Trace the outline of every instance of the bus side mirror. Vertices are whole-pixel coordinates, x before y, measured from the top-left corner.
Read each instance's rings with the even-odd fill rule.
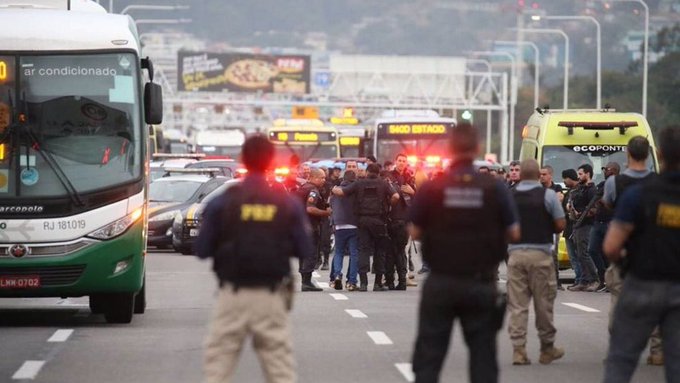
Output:
[[[144,104],[145,120],[147,124],[162,124],[163,110],[162,89],[160,85],[150,82],[145,84],[144,95]]]

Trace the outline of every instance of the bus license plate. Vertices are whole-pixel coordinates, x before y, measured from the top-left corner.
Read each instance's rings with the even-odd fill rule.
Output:
[[[191,237],[195,237],[199,235],[199,230],[197,229],[190,229],[190,233],[189,233]]]
[[[40,288],[40,276],[36,275],[29,275],[27,276],[0,276],[0,288],[5,289],[12,289],[35,288]]]

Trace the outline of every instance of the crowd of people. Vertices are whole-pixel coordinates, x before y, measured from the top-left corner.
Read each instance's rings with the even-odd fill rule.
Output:
[[[666,380],[672,382],[680,380],[680,256],[680,128],[669,128],[661,132],[658,156],[663,165],[661,175],[653,175],[647,163],[651,145],[645,137],[632,137],[627,145],[627,164],[608,163],[602,170],[606,180],[594,185],[592,165],[586,164],[562,172],[565,189],[553,182],[553,169],[532,159],[511,162],[507,173],[472,166],[480,148],[476,128],[465,124],[454,127],[451,138],[451,167],[418,184],[418,174],[409,171],[407,157],[401,153],[391,163],[380,166],[374,158],[367,159],[364,175],[355,161],[347,161],[345,170],[303,166],[284,181],[284,189],[268,187],[266,173],[274,150],[264,137],[247,139],[243,152],[249,174],[240,186],[229,188],[223,197],[215,200],[205,209],[205,227],[199,237],[198,257],[214,259],[214,268],[220,282],[220,294],[206,345],[205,369],[208,381],[228,381],[245,335],[253,332],[268,382],[294,382],[296,378],[290,343],[289,309],[292,301],[289,264],[283,255],[299,257],[303,291],[322,291],[311,279],[314,268],[330,269],[330,285],[337,290],[368,291],[368,274],[375,274],[372,291],[406,290],[413,268],[405,252],[409,240],[422,242],[423,270],[430,271],[422,286],[416,341],[412,359],[416,383],[437,382],[449,346],[454,320],[459,318],[470,354],[469,370],[471,382],[498,382],[496,337],[508,312],[513,365],[532,364],[526,349],[529,307],[533,302],[540,345],[539,363],[547,365],[563,357],[567,351],[557,346],[553,310],[558,290],[562,290],[556,259],[562,235],[575,277],[570,292],[611,292],[610,341],[604,376],[604,382],[630,382],[641,352],[651,337],[649,364],[666,366]],[[507,296],[497,289],[499,263],[507,263]],[[330,260],[330,233],[335,232],[335,253]],[[342,262],[346,254],[350,256],[347,270]]]

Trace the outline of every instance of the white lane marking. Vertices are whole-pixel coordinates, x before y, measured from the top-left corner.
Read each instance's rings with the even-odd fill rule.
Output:
[[[346,312],[351,316],[354,318],[367,318],[367,315],[360,311],[361,310],[351,309],[346,309],[345,312]]]
[[[567,306],[581,310],[587,312],[591,312],[596,313],[594,312],[599,312],[601,311],[587,306],[586,306],[575,303],[567,303],[563,302],[562,304]]]
[[[325,282],[317,282],[318,286],[322,288],[330,288],[329,283]]]
[[[336,294],[328,294],[336,300],[348,300],[348,297],[343,294],[339,294],[335,293]]]
[[[396,363],[395,366],[404,377],[405,378],[407,382],[414,382],[415,378],[414,374],[412,370],[412,364],[410,363]]]
[[[318,272],[314,271],[312,274],[313,277],[316,278],[322,277],[321,276]]]
[[[373,340],[376,345],[390,345],[394,343],[391,340],[384,332],[380,331],[368,331],[367,333],[369,337]]]
[[[74,331],[73,329],[62,329],[58,330],[49,338],[47,342],[64,342],[71,336]]]
[[[22,366],[16,371],[12,377],[12,379],[16,380],[29,379],[33,380],[37,375],[45,363],[45,361],[34,361],[30,360],[24,362]]]

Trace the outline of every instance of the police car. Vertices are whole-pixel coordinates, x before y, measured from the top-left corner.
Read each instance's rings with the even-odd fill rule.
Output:
[[[188,255],[193,253],[193,244],[199,233],[201,216],[205,208],[211,200],[220,195],[226,190],[241,181],[232,179],[221,185],[207,195],[203,199],[181,209],[175,215],[172,224],[172,245],[175,251]]]
[[[157,153],[152,154],[153,161],[150,162],[150,172],[151,182],[161,177],[166,174],[165,168],[170,168],[174,169],[187,167],[205,157],[205,154],[200,153],[194,154]]]
[[[149,187],[148,239],[146,244],[160,248],[169,248],[172,244],[172,224],[176,214],[191,205],[202,200],[213,191],[226,182],[229,178],[216,175],[221,173],[220,169],[164,169],[169,176],[159,178],[152,182]]]
[[[186,165],[186,168],[191,169],[214,168],[218,168],[221,170],[221,174],[229,178],[239,178],[245,175],[247,171],[244,166],[240,163],[236,161],[227,159],[206,159],[191,163]]]

